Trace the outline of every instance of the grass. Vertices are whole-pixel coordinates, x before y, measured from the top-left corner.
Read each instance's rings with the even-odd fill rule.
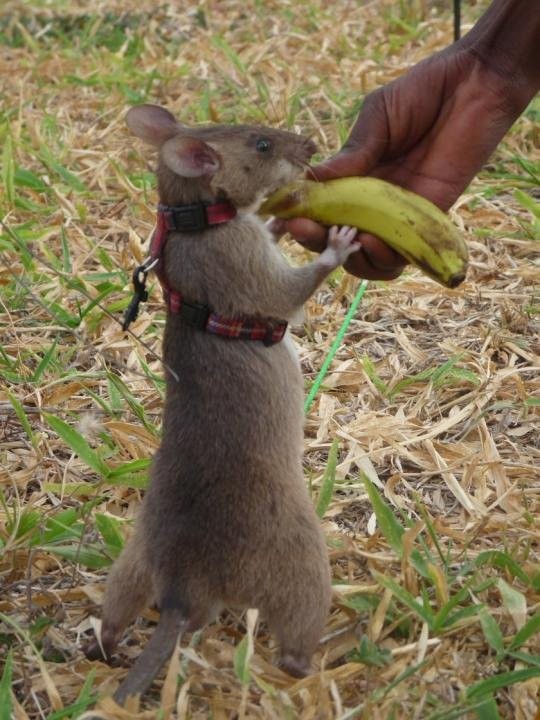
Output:
[[[264,122],[313,134],[324,157],[339,147],[366,93],[452,40],[452,17],[422,1],[345,4],[264,2],[189,5],[186,9],[121,0],[89,4],[56,0],[29,3],[10,0],[0,10],[2,225],[0,232],[0,631],[0,718],[79,718],[97,702],[103,717],[124,718],[106,697],[148,640],[156,614],[150,609],[130,630],[114,668],[85,660],[80,648],[95,626],[107,569],[121,550],[146,485],[149,459],[159,442],[163,386],[159,353],[165,315],[156,283],[131,335],[122,334],[118,321],[129,300],[130,269],[143,258],[153,224],[154,180],[147,155],[125,130],[122,116],[131,104],[147,101],[167,104],[185,121]],[[532,103],[451,213],[467,236],[473,260],[467,282],[456,291],[443,290],[411,269],[393,283],[371,283],[306,417],[305,475],[327,536],[334,581],[334,604],[316,662],[321,671],[295,682],[272,666],[272,643],[254,613],[225,615],[181,647],[163,683],[142,700],[140,718],[416,718],[422,720],[537,718],[540,683],[540,568],[538,540],[538,384],[537,365],[539,168],[538,100]],[[306,322],[297,335],[307,388],[321,368],[359,283],[338,272],[307,305]],[[305,262],[307,254],[289,241],[284,247],[294,261]],[[487,3],[463,8],[468,25]]]

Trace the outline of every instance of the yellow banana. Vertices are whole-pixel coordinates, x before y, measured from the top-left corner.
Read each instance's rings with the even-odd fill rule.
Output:
[[[468,256],[466,243],[446,215],[432,203],[417,194],[379,179],[368,177],[346,177],[318,183],[308,180],[298,180],[285,186],[272,195],[263,203],[260,212],[286,219],[297,217],[306,217],[326,225],[349,225],[377,236],[410,262],[442,285],[453,288],[460,284],[465,278]]]

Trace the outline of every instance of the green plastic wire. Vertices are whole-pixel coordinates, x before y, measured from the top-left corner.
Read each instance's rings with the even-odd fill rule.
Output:
[[[355,296],[347,313],[322,365],[320,370],[312,384],[304,404],[304,412],[307,414],[319,390],[334,357],[342,342],[349,325],[362,299],[368,284],[368,280],[362,280],[359,286]]]

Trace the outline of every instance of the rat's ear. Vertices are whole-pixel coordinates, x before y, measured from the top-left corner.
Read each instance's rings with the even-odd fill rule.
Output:
[[[161,151],[161,158],[171,170],[182,177],[193,177],[212,176],[221,166],[221,159],[219,155],[210,145],[195,137],[176,137],[163,144]]]
[[[126,115],[126,122],[131,131],[138,137],[150,144],[158,146],[162,145],[164,142],[178,134],[183,128],[169,111],[160,106],[149,104],[143,104],[131,108]]]

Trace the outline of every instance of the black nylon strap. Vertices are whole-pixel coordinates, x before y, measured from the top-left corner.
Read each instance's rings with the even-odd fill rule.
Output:
[[[167,207],[163,213],[166,219],[169,230],[187,233],[202,231],[209,227],[205,203],[195,203],[190,205],[184,205],[176,207]]]

